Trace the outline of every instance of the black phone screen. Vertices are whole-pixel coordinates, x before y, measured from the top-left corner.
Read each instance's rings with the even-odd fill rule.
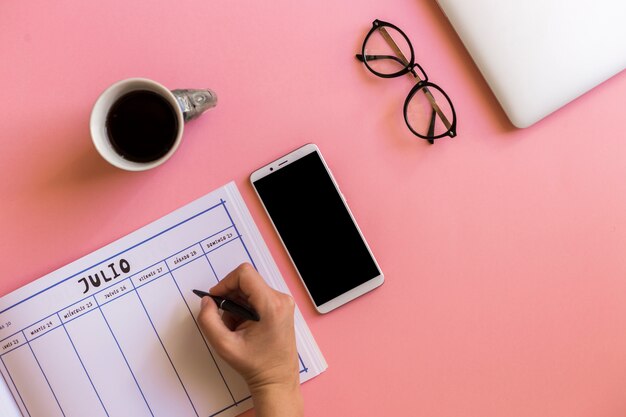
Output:
[[[381,274],[347,209],[340,195],[317,152],[313,152],[285,166],[253,183],[305,284],[316,305],[321,305]]]

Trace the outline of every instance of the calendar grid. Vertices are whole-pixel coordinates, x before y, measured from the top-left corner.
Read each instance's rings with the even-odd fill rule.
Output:
[[[80,355],[69,333],[66,328],[65,323],[62,323],[63,330],[64,330],[81,365],[95,393],[107,416],[108,417],[110,416],[101,398],[94,385],[91,377],[88,371],[85,367]],[[60,315],[59,320],[61,321]]]
[[[38,358],[33,349],[31,344],[29,342],[28,347],[29,347],[32,354],[48,385],[52,394],[64,417],[65,417],[65,414],[59,402],[56,394],[42,368]],[[26,406],[25,403],[24,406]]]
[[[224,200],[222,200],[216,204],[165,229],[123,250],[118,252],[99,262],[83,269],[78,272],[71,275],[24,299],[0,311],[1,314],[33,298],[38,296],[46,291],[80,275],[99,265],[104,264],[121,255],[144,244],[149,241],[154,239],[192,220],[225,204]]]
[[[226,199],[219,197],[219,202],[206,205],[161,227],[155,226],[135,240],[123,240],[96,262],[95,253],[90,262],[77,263],[79,272],[69,270],[65,276],[47,282],[20,298],[14,297],[0,312],[0,357],[0,383],[4,382],[24,416],[74,417],[88,410],[90,417],[111,417],[126,415],[126,406],[138,416],[173,415],[205,417],[236,413],[233,409],[244,403],[243,411],[251,406],[249,390],[240,376],[215,355],[197,320],[200,303],[190,289],[211,287],[211,279],[218,281],[241,262],[249,262],[258,270],[260,255],[262,268],[267,272],[266,248],[256,247],[261,237],[242,235],[242,231],[250,232],[249,223],[237,224],[240,218],[250,214],[238,212],[243,203],[234,202],[236,217],[231,213]],[[301,374],[309,372],[302,355],[298,354]],[[126,399],[120,404],[118,391]],[[254,252],[247,246],[252,241]]]
[[[203,336],[203,340],[208,351],[213,361],[214,362],[222,380],[224,383],[233,401],[233,404],[237,402],[227,382],[221,369],[217,363],[214,356],[212,351],[209,346],[205,338]],[[169,274],[172,278],[190,314],[199,333],[202,335],[201,330],[195,316],[193,314],[190,307],[185,299],[183,294],[178,283],[172,273],[172,271],[166,263],[166,265]]]
[[[118,340],[116,339],[109,323],[107,320],[105,315],[101,308],[98,308],[98,311],[102,314],[103,319],[106,324],[109,331],[113,336],[115,342],[117,346],[132,377],[137,387],[140,392],[143,399],[152,417],[154,417],[154,413],[150,407],[149,403],[146,398],[144,393],[129,363],[120,345]]]
[[[187,262],[173,268],[165,261],[198,245],[202,248],[202,256],[208,263],[217,281],[219,281],[218,276],[208,256],[211,253],[220,249],[224,246],[238,241],[243,245],[250,262],[254,265],[254,261],[241,236],[238,231],[226,206],[226,202],[222,199],[220,203],[198,214],[201,214],[219,207],[223,207],[227,214],[231,224],[227,227],[217,232],[211,234],[178,251],[173,254],[162,259],[124,279],[117,284],[126,283],[132,287],[132,291],[128,291],[121,295],[102,304],[98,302],[96,296],[110,290],[110,286],[95,292],[91,295],[69,305],[30,325],[25,327],[25,329],[56,315],[59,319],[60,325],[65,328],[65,325],[93,311],[91,310],[78,314],[64,322],[59,313],[72,306],[88,300],[93,299],[96,303],[106,322],[106,316],[102,310],[103,306],[114,302],[127,295],[135,293],[137,296],[143,308],[153,330],[158,339],[161,346],[176,373],[177,377],[187,396],[191,405],[194,409],[195,414],[199,417],[198,413],[177,370],[173,363],[161,338],[139,293],[139,289],[169,275],[172,279],[199,332],[201,331],[196,319],[193,315],[190,308],[181,291],[173,272],[187,265]],[[149,281],[136,286],[132,278],[139,276],[146,271],[150,270],[160,263],[164,263],[167,269],[162,274],[155,277]],[[207,251],[200,243],[204,241],[220,235],[229,230],[234,228],[235,234],[234,238]],[[221,369],[216,361],[211,350],[207,343],[206,347],[232,399],[232,405],[213,415],[218,415],[225,410],[246,400],[251,397],[248,396],[240,400],[237,400],[229,387]],[[109,415],[97,392],[89,374],[83,365],[86,374],[100,401],[107,416]],[[75,347],[69,332],[66,331],[68,338],[73,347],[77,357],[82,365],[82,361],[78,352]],[[124,354],[113,331],[107,321],[108,328],[123,356]],[[28,344],[44,336],[49,332],[46,332],[29,339],[25,336]],[[138,383],[130,365],[125,358],[126,364],[131,372],[139,390],[141,390],[140,384]],[[302,366],[300,372],[306,372],[306,368],[302,362],[302,358],[299,354],[298,356]],[[103,264],[115,258],[115,255],[99,263]],[[117,256],[138,246],[139,244],[126,249],[127,250],[116,255]],[[1,357],[11,352],[13,348],[0,354]],[[65,279],[64,281],[80,275],[80,272]],[[65,414],[57,398],[57,403],[65,417]],[[47,381],[43,368],[39,365],[40,369]],[[99,265],[99,264],[86,268],[85,271]],[[188,263],[197,261],[198,257],[189,261]],[[148,401],[142,396],[148,407],[149,407]],[[52,387],[48,381],[49,387],[54,394]],[[59,327],[54,327],[50,332],[55,330]],[[7,339],[15,336],[10,335]],[[197,217],[197,215],[190,218],[191,219]],[[151,415],[155,414],[150,410]],[[177,225],[183,224],[183,221]],[[146,239],[143,243],[150,239]],[[16,386],[12,384],[15,388],[17,390]],[[14,349],[21,347],[17,346]],[[167,229],[170,230],[174,227]]]
[[[147,308],[146,308],[141,296],[137,290],[134,286],[133,282],[129,278],[131,285],[133,285],[134,292],[137,296],[142,307],[143,308],[155,334],[159,342],[179,381],[197,417],[199,417],[196,407],[190,396],[184,383],[179,374],[179,373],[170,356],[170,354],[164,344],[162,339],[157,330],[149,313]],[[158,278],[164,277],[164,275]]]

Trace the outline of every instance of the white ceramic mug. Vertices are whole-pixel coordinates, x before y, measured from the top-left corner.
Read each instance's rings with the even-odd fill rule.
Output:
[[[90,129],[93,142],[97,150],[103,158],[116,167],[131,171],[141,171],[156,167],[168,160],[175,152],[181,143],[185,122],[197,117],[205,111],[217,105],[217,96],[213,91],[206,89],[188,89],[171,91],[157,82],[143,78],[130,78],[116,82],[105,90],[98,98],[92,110],[90,121]],[[122,96],[137,90],[146,90],[157,94],[167,101],[176,115],[178,122],[176,136],[172,146],[162,157],[146,162],[138,162],[127,159],[112,146],[107,127],[107,117],[111,108]]]

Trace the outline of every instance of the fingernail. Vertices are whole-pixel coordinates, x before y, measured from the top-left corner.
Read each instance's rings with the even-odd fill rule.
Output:
[[[202,308],[206,307],[207,302],[208,304],[209,299],[210,298],[206,296],[201,298],[201,304]]]

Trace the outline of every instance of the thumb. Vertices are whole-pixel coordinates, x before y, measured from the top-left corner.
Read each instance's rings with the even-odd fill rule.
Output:
[[[210,298],[205,296],[201,301],[201,309],[198,315],[198,321],[203,332],[211,345],[217,349],[232,337],[232,333],[223,322],[216,305]]]

